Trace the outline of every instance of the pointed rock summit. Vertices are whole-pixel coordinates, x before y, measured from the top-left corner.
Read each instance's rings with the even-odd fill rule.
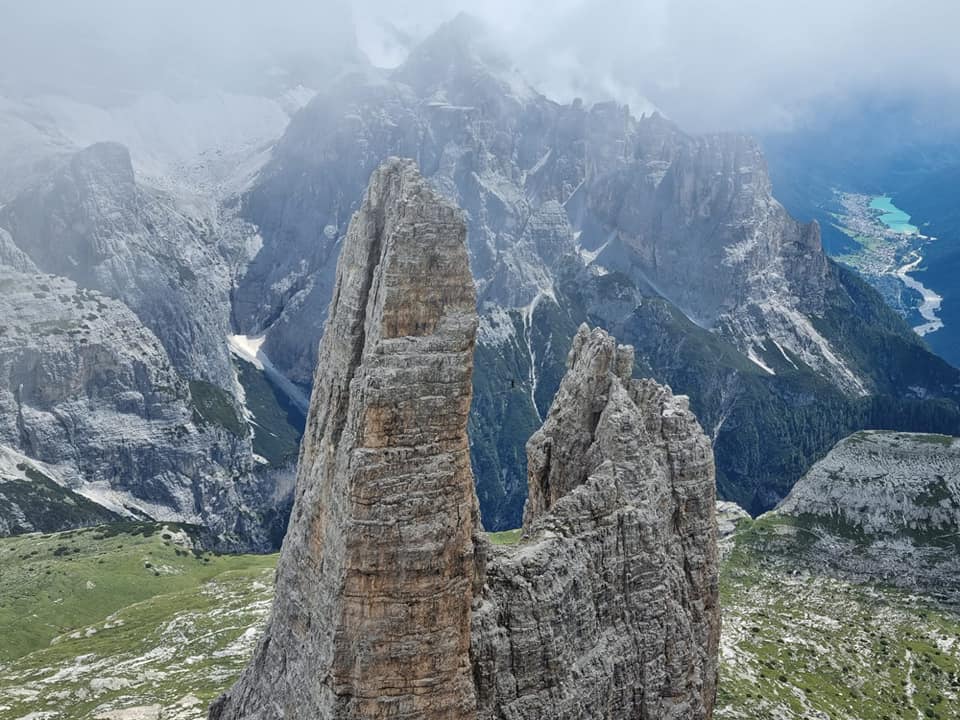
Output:
[[[632,379],[633,348],[619,345],[608,333],[582,326],[575,337],[566,373],[543,426],[527,443],[529,495],[525,511],[523,543],[490,556],[486,569],[486,586],[474,618],[473,657],[479,719],[490,720],[507,718],[697,720],[712,717],[716,686],[719,619],[714,464],[711,445],[688,406],[687,399],[652,381]]]
[[[719,629],[714,474],[712,447],[683,399],[653,382],[632,380],[633,352],[602,331],[580,328],[570,354],[569,369],[543,427],[528,443],[530,496],[520,545],[494,549],[479,532],[478,509],[470,462],[467,429],[477,317],[461,213],[431,191],[410,161],[391,160],[375,172],[360,210],[354,215],[339,261],[335,291],[319,353],[310,415],[301,453],[296,501],[277,571],[277,597],[265,635],[238,684],[211,706],[211,720],[558,720],[702,720],[711,717],[715,691]]]
[[[475,703],[469,654],[474,540],[478,511],[470,463],[467,429],[476,325],[475,290],[468,263],[465,223],[459,211],[436,195],[419,175],[413,162],[390,159],[374,173],[360,210],[354,215],[339,261],[335,291],[320,349],[309,418],[301,453],[295,504],[278,566],[276,599],[269,625],[252,662],[233,689],[213,704],[211,719],[338,718],[446,719],[474,717]]]

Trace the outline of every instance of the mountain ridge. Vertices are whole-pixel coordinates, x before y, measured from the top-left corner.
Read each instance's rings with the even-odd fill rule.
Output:
[[[958,421],[956,379],[890,312],[823,255],[818,227],[794,222],[772,196],[765,162],[755,142],[739,135],[688,136],[659,115],[637,119],[613,103],[561,105],[503,80],[501,66],[487,67],[468,49],[472,40],[453,30],[438,30],[459,38],[449,72],[417,77],[417,55],[396,71],[350,79],[325,90],[297,116],[242,204],[244,218],[261,229],[264,244],[235,291],[235,320],[246,334],[266,334],[264,352],[295,381],[308,384],[340,239],[367,175],[381,158],[396,154],[416,159],[433,185],[467,212],[471,260],[481,314],[472,444],[485,521],[495,530],[517,526],[524,493],[523,438],[544,414],[561,375],[566,350],[581,321],[600,324],[640,348],[655,342],[643,304],[662,298],[684,317],[656,327],[670,331],[673,348],[692,344],[700,354],[719,343],[757,369],[744,372],[740,359],[692,380],[659,351],[637,354],[654,376],[691,395],[694,408],[715,436],[723,492],[758,512],[771,507],[803,472],[840,438],[861,427],[891,424],[914,430],[954,431]],[[797,423],[765,469],[778,417],[795,409],[797,396],[824,395],[820,407],[841,408],[835,428],[809,431],[807,417]],[[727,421],[732,405],[747,405],[739,411],[757,448],[748,454]],[[926,402],[924,396],[945,398],[943,407],[930,404],[912,420],[897,407]],[[878,368],[870,356],[891,344],[890,366]],[[447,67],[435,53],[451,42],[426,40],[432,61]],[[716,338],[684,330],[687,321]],[[797,459],[789,441],[804,447]],[[868,320],[868,328],[856,328],[856,318]]]

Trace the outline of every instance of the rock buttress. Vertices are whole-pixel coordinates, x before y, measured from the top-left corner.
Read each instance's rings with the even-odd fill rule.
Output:
[[[392,159],[374,173],[361,207],[353,218],[338,264],[336,286],[320,350],[308,424],[301,452],[295,504],[278,566],[276,599],[268,627],[252,661],[235,686],[211,706],[213,720],[319,718],[459,719],[477,716],[469,653],[474,572],[474,535],[479,519],[466,435],[476,327],[475,290],[468,265],[465,224],[460,212],[430,190],[411,162]]]
[[[510,549],[487,548],[486,586],[474,614],[472,654],[480,720],[546,719],[557,720],[701,720],[712,716],[716,688],[719,627],[714,461],[711,446],[684,399],[652,381],[632,380],[633,352],[601,330],[590,331],[584,325],[575,337],[567,371],[544,425],[528,442],[529,498],[525,513],[523,543]]]

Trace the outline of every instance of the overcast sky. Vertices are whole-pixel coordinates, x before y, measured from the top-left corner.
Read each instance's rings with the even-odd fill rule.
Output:
[[[480,17],[494,29],[532,83],[561,101],[578,95],[592,101],[612,96],[641,110],[645,96],[686,128],[756,130],[784,127],[808,117],[813,110],[867,96],[954,104],[960,95],[960,3],[956,0],[487,0],[353,0],[349,3],[361,48],[378,64],[393,65],[403,58],[404,45],[464,9]],[[92,80],[108,73],[147,73],[169,64],[170,58],[187,58],[187,74],[214,66],[241,67],[272,52],[306,47],[321,55],[352,37],[343,3],[332,0],[62,0],[0,0],[0,81],[30,83],[50,74]],[[86,66],[91,51],[102,48],[100,66]]]
[[[960,1],[951,0],[556,0],[548,4],[535,0],[489,0],[481,4],[450,0],[384,2],[380,0],[359,0],[358,11],[365,19],[377,15],[422,32],[439,18],[463,9],[478,14],[498,29],[531,80],[555,96],[614,94],[626,102],[644,95],[687,128],[767,130],[805,119],[813,109],[867,96],[955,102],[960,94]],[[362,22],[359,36],[368,49],[376,46],[365,35]]]

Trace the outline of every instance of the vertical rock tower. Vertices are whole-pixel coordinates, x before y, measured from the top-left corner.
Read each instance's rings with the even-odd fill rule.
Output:
[[[278,566],[276,600],[268,627],[253,660],[236,685],[212,705],[210,717],[216,720],[342,719],[451,720],[476,717],[475,696],[470,661],[471,607],[475,569],[473,551],[478,509],[470,463],[467,431],[476,325],[475,290],[468,263],[465,224],[460,212],[429,189],[411,161],[390,159],[374,173],[361,207],[353,218],[338,265],[336,287],[319,353],[309,420],[301,452],[295,504]]]
[[[618,345],[608,333],[582,326],[574,339],[568,369],[542,428],[527,442],[529,497],[525,511],[523,544],[490,554],[486,568],[486,586],[474,615],[473,660],[480,720],[544,719],[559,720],[702,720],[712,717],[716,689],[719,619],[714,466],[711,444],[688,407],[687,399],[650,380],[632,380],[633,348]]]

